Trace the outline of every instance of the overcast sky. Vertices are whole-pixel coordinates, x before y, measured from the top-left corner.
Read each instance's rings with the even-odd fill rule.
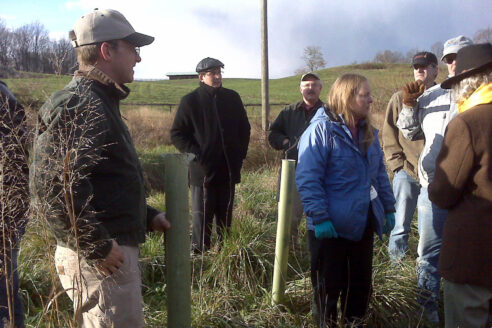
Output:
[[[277,78],[293,75],[295,70],[304,66],[301,57],[306,46],[320,46],[328,67],[372,60],[378,51],[388,49],[404,53],[411,49],[429,50],[433,44],[462,34],[472,38],[477,30],[492,26],[492,0],[283,0],[270,0],[268,5],[269,33],[269,58],[270,78]],[[77,19],[94,8],[113,8],[123,13],[137,31],[156,37],[154,44],[141,48],[142,62],[135,67],[135,78],[164,78],[167,72],[193,72],[199,60],[208,56],[217,58],[225,63],[224,77],[260,78],[261,74],[260,32],[261,0],[91,0],[71,1],[49,0],[0,0],[0,17],[9,28],[14,28],[37,21],[43,24],[53,38],[67,35]]]

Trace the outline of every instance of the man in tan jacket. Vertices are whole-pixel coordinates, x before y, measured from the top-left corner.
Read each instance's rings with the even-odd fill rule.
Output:
[[[403,137],[396,124],[400,112],[402,107],[402,92],[401,90],[393,94],[388,104],[382,133],[383,143],[383,149],[388,167],[394,173],[393,184],[393,190],[396,201],[395,226],[391,233],[389,241],[389,256],[393,262],[398,262],[403,258],[408,249],[408,241],[411,222],[416,208],[420,187],[418,180],[417,168],[418,160],[424,144],[424,140],[411,141]],[[423,82],[426,88],[434,86],[438,71],[437,58],[433,53],[427,52],[419,52],[412,58],[412,63],[415,81],[419,80]]]

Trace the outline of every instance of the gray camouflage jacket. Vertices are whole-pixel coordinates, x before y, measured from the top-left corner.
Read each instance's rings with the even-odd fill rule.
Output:
[[[451,90],[441,89],[440,84],[426,90],[417,100],[417,104],[414,108],[404,105],[398,117],[397,125],[404,137],[410,140],[416,140],[425,139],[425,143],[418,162],[418,173],[420,184],[426,188],[431,181],[434,175],[436,159],[439,153],[444,136],[445,130],[448,124],[457,114],[457,108],[456,103],[452,101]]]

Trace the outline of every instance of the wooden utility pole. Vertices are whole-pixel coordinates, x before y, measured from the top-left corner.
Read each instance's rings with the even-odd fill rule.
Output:
[[[269,123],[268,119],[269,113],[269,81],[268,58],[268,39],[267,16],[267,0],[262,0],[262,24],[261,33],[262,61],[262,84],[261,82],[262,90],[262,127],[264,131],[267,131],[269,127]]]

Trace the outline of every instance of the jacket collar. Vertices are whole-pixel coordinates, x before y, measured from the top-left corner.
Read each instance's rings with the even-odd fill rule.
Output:
[[[207,92],[210,96],[214,96],[219,93],[219,90],[223,87],[221,86],[217,88],[213,87],[212,87],[202,82],[200,82],[200,87]]]
[[[306,105],[304,101],[302,99],[301,101],[297,103],[295,109],[298,110],[306,110]],[[315,105],[310,109],[314,111],[323,106],[323,101],[322,103],[321,99],[317,99],[319,100],[315,103]]]
[[[74,73],[74,77],[83,77],[89,80],[95,81],[103,85],[111,88],[116,97],[120,99],[124,99],[128,96],[130,92],[129,88],[124,85],[120,85],[112,79],[105,73],[96,67],[91,65],[81,65],[79,69]]]

